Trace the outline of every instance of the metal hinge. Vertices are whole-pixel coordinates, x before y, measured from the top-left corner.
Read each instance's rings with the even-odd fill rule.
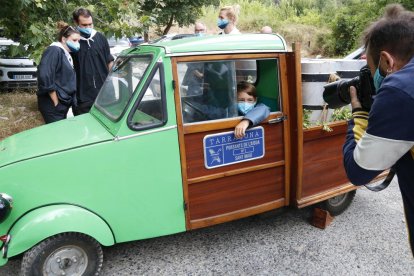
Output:
[[[285,120],[287,120],[287,115],[286,115],[273,119],[269,120],[268,123],[271,124],[279,123]]]
[[[188,207],[187,203],[185,202],[183,202],[183,205],[184,211],[187,211]]]
[[[176,87],[176,83],[175,80],[172,80],[172,84],[174,91]]]

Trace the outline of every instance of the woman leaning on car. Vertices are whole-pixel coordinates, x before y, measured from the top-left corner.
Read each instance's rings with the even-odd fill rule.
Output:
[[[58,41],[51,44],[43,53],[38,69],[38,90],[37,94],[39,110],[46,124],[61,120],[66,118],[70,106],[76,105],[76,76],[70,52],[78,52],[80,47],[79,43],[80,35],[78,30],[71,26],[61,21],[58,24]]]

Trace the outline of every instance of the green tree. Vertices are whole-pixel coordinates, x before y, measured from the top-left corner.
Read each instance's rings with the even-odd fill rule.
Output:
[[[164,33],[167,33],[174,22],[177,22],[180,27],[188,25],[195,21],[201,13],[202,6],[208,2],[205,0],[180,0],[178,1],[166,0],[89,0],[85,1],[79,0],[8,0],[0,5],[0,24],[4,29],[4,35],[20,41],[22,45],[26,45],[28,53],[38,61],[44,49],[52,42],[56,40],[56,22],[62,21],[72,24],[72,13],[75,8],[83,6],[93,11],[95,28],[110,36],[114,35],[118,37],[125,35],[129,35],[148,32],[149,28],[155,25],[158,27],[165,26]]]
[[[149,15],[154,14],[154,22],[158,28],[158,32],[162,34],[167,34],[175,21],[179,27],[187,26],[191,24],[195,23],[196,19],[202,14],[202,7],[205,5],[218,5],[220,1],[216,0],[211,1],[205,0],[165,0],[161,2],[149,1],[143,1],[142,9],[146,15],[151,16]],[[156,15],[153,10],[157,10]]]
[[[56,39],[56,22],[62,21],[72,24],[72,13],[75,8],[82,6],[86,7],[92,11],[94,15],[94,24],[97,29],[109,35],[115,34],[119,36],[136,32],[141,32],[145,26],[151,22],[151,17],[144,15],[140,9],[141,1],[93,0],[86,1],[74,0],[69,1],[63,0],[7,0],[0,7],[0,26],[4,27],[4,35],[20,41],[22,45],[26,45],[29,53],[33,57],[38,60],[45,47]],[[157,3],[162,1],[153,1]]]

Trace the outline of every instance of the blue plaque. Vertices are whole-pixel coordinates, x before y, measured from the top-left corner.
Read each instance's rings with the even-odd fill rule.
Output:
[[[203,140],[204,152],[204,159],[205,167],[209,169],[257,159],[262,158],[265,152],[264,133],[264,128],[260,126],[247,130],[244,137],[240,139],[236,139],[233,131],[214,134],[205,136]]]

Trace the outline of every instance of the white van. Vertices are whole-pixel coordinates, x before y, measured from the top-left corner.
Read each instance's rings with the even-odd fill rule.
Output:
[[[37,87],[37,69],[34,61],[26,57],[9,57],[9,50],[12,45],[20,45],[18,43],[6,38],[0,38],[0,91],[9,90],[17,88],[29,89]]]

